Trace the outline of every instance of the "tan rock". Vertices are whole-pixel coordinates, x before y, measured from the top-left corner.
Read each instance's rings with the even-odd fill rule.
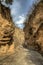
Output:
[[[43,2],[41,0],[35,7],[34,9],[26,21],[27,21],[25,24],[24,30],[25,34],[25,38],[27,47],[31,46],[35,46],[32,48],[36,47],[34,48],[37,49],[37,50],[41,52],[41,51],[43,48]],[[39,43],[36,43],[36,38],[37,40]],[[42,26],[40,29],[41,24]],[[39,50],[38,49],[37,47],[39,47]],[[41,46],[40,44],[41,42]],[[38,33],[38,34],[37,35],[37,33]],[[42,52],[43,54],[43,51]]]
[[[0,7],[0,57],[2,55],[6,55],[13,54],[15,48],[21,44],[24,43],[25,38],[24,40],[24,34],[23,30],[21,30],[15,26],[13,22],[12,23],[12,18],[10,14],[10,9],[9,8],[4,6],[4,5],[1,4]]]

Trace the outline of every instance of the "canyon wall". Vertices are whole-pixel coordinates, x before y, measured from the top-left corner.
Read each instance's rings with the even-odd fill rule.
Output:
[[[27,16],[28,18],[25,23],[24,31],[25,33],[25,43],[26,41],[25,45],[28,47],[30,47],[40,52],[41,53],[43,53],[43,1],[41,1],[36,5],[34,5],[35,7],[31,14],[29,15],[31,16]]]

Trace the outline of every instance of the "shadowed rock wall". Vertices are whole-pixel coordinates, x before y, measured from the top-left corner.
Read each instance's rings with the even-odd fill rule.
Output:
[[[28,47],[31,46],[31,48],[32,48],[39,51],[39,52],[43,53],[43,1],[40,1],[35,7],[33,11],[32,10],[32,14],[30,14],[30,15],[26,21],[24,29],[25,35],[25,43],[26,41],[25,45]],[[40,31],[40,32],[39,33],[39,31]]]

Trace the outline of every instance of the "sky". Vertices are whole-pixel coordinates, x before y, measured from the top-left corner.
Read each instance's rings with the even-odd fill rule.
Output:
[[[13,2],[11,6],[10,6],[12,18],[14,23],[15,23],[16,26],[22,29],[23,29],[24,25],[23,23],[26,22],[24,20],[26,19],[26,15],[30,13],[31,11],[31,10],[33,3],[36,3],[40,1],[41,0],[13,0]],[[3,2],[4,5],[8,6],[10,5],[7,5],[4,3]]]

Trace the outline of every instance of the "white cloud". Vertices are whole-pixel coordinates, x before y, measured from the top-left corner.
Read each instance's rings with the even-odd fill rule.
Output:
[[[23,16],[19,16],[19,22],[17,19],[16,24],[23,24],[25,19],[25,17]]]
[[[25,16],[23,15],[21,16],[19,16],[17,21],[16,19],[15,25],[20,28],[23,29],[24,28],[24,24],[22,24],[26,21],[23,20],[25,20]]]
[[[15,25],[22,29],[24,28],[24,25],[22,24],[18,25]]]

